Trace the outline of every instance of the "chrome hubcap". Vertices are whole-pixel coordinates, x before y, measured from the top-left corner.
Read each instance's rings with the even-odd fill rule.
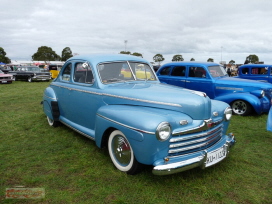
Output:
[[[116,160],[120,165],[125,166],[129,164],[131,159],[131,151],[130,146],[127,140],[123,136],[119,135],[115,137],[114,137],[112,141],[112,146],[113,154]]]
[[[245,113],[247,109],[247,106],[245,102],[241,101],[236,101],[232,106],[232,108],[234,112],[235,113],[240,115]]]

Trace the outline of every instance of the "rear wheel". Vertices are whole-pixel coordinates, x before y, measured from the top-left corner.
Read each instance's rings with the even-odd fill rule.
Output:
[[[30,82],[32,82],[32,77],[28,77],[27,81]]]
[[[129,142],[126,137],[121,131],[117,130],[114,130],[110,135],[108,141],[108,148],[109,154],[113,163],[118,170],[125,172],[128,174],[135,174],[139,172],[142,168],[142,164],[141,164],[136,160],[132,147],[131,147]]]
[[[13,75],[13,81],[16,81],[16,76]]]
[[[52,119],[50,119],[47,115],[47,120],[49,125],[53,127],[57,127],[59,124],[59,122]]]
[[[248,115],[252,113],[252,107],[248,102],[241,100],[237,100],[235,101],[231,104],[231,107],[234,114],[244,116]]]

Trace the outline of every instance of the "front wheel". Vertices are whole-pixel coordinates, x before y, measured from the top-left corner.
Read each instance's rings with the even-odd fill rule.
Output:
[[[50,119],[47,115],[47,120],[49,125],[53,127],[57,127],[59,124],[59,122],[52,119]]]
[[[13,81],[16,81],[16,76],[13,75]]]
[[[132,175],[137,173],[141,170],[142,166],[136,159],[132,148],[129,142],[126,137],[121,131],[117,130],[114,130],[110,135],[108,141],[108,148],[109,154],[113,163],[117,169],[128,174],[132,174]]]
[[[30,82],[32,82],[32,77],[28,77],[27,81]]]
[[[244,116],[251,114],[252,110],[252,106],[247,102],[242,100],[237,100],[235,101],[231,104],[231,106],[232,110],[234,114]]]

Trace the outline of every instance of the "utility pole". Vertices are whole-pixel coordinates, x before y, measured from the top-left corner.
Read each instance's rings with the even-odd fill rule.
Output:
[[[126,51],[127,40],[124,41],[125,45],[125,53]]]

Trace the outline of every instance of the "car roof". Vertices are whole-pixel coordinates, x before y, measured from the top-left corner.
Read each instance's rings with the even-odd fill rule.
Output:
[[[266,64],[244,64],[246,65],[242,65],[238,68],[249,67],[257,67],[255,68],[260,67],[268,67],[272,66],[272,65]]]
[[[138,57],[130,55],[122,54],[92,54],[90,55],[77,55],[73,57],[68,59],[67,61],[76,60],[85,60],[90,62],[94,64],[98,64],[103,62],[120,61],[135,61],[149,63],[149,62],[140,57]]]
[[[163,66],[179,65],[183,65],[186,66],[184,65],[199,66],[203,65],[208,66],[219,66],[219,64],[212,62],[204,62],[188,61],[181,61],[177,62],[172,62],[164,64]]]

